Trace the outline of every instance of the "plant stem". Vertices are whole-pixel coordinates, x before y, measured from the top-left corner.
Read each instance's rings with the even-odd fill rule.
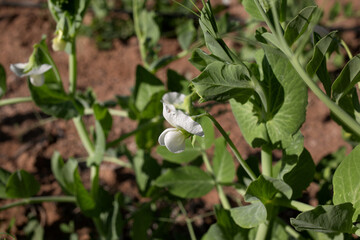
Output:
[[[290,200],[283,198],[276,198],[272,200],[272,203],[276,205],[286,207],[291,208],[298,211],[303,212],[312,210],[316,207],[314,207],[305,203],[300,202],[295,200]]]
[[[8,105],[21,103],[26,102],[31,102],[32,100],[32,98],[30,97],[19,97],[17,98],[13,98],[0,100],[0,107],[3,106]]]
[[[132,165],[130,163],[122,161],[115,157],[108,156],[104,156],[104,159],[102,160],[109,162],[114,163],[122,167],[123,167],[127,168],[132,169]]]
[[[146,69],[150,69],[150,68],[146,60],[146,55],[145,42],[146,40],[143,35],[141,30],[139,16],[139,10],[140,12],[139,5],[139,0],[133,0],[133,12],[134,26],[136,35],[139,42],[140,56],[141,54],[142,61]]]
[[[345,41],[341,39],[341,44],[344,48],[350,60],[354,57],[353,56],[348,46],[345,42]]]
[[[252,170],[241,156],[239,152],[232,141],[228,135],[225,131],[213,116],[208,113],[205,115],[213,122],[216,127],[220,132],[223,136],[226,141],[229,145],[232,151],[239,162],[240,164],[244,169],[252,180],[254,180],[257,178],[253,171]]]
[[[128,112],[126,111],[114,109],[108,109],[109,113],[114,116],[123,117],[128,117]],[[94,112],[92,108],[87,108],[84,110],[84,114],[86,115],[90,115],[94,114]]]
[[[258,228],[255,240],[266,240],[266,236],[268,231],[268,223],[262,223],[258,226],[260,227]]]
[[[185,217],[185,219],[187,226],[191,239],[192,240],[196,240],[196,236],[194,230],[192,226],[192,222],[190,218],[188,218],[187,213],[181,201],[179,201],[177,202],[180,209],[180,210]]]
[[[225,194],[221,185],[216,181],[216,177],[214,174],[214,172],[209,160],[205,151],[202,151],[202,156],[205,166],[208,171],[212,176],[215,182],[216,187],[221,204],[222,205],[224,209],[230,209],[231,207],[229,202]]]
[[[261,156],[262,174],[266,176],[272,176],[272,153],[271,148],[270,148],[267,146],[263,146],[261,150]]]
[[[79,136],[86,150],[91,157],[94,153],[94,146],[90,139],[86,129],[85,125],[80,116],[72,119],[76,128]]]
[[[4,205],[0,207],[0,211],[1,211],[14,207],[23,205],[40,203],[45,202],[65,202],[74,203],[76,202],[76,198],[72,196],[43,196],[39,197],[34,197],[23,199],[20,200],[9,204]]]
[[[69,89],[70,93],[75,94],[77,83],[77,69],[76,50],[76,38],[74,38],[71,42],[71,51],[69,57]]]

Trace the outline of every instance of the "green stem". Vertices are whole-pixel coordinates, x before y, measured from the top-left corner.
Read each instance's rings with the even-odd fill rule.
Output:
[[[215,182],[216,187],[221,204],[222,205],[224,209],[230,209],[231,207],[231,206],[225,194],[221,185],[216,181],[216,177],[214,174],[214,172],[209,160],[205,151],[202,151],[202,156],[205,166],[207,170],[212,176]]]
[[[187,213],[181,201],[178,201],[178,205],[180,209],[180,210],[185,217],[185,219],[187,226],[191,239],[192,240],[196,240],[196,236],[194,230],[192,226],[192,221],[189,217],[188,219]]]
[[[71,51],[69,57],[69,85],[70,83],[69,89],[70,93],[75,94],[77,82],[77,69],[76,50],[76,38],[74,38],[71,42]]]
[[[94,153],[94,146],[90,139],[86,129],[85,125],[80,116],[72,119],[76,128],[79,136],[86,150],[91,157]]]
[[[132,165],[130,163],[122,161],[115,157],[108,156],[104,156],[104,159],[102,160],[109,162],[114,163],[122,167],[123,167],[127,168],[132,169]]]
[[[26,102],[31,102],[32,100],[32,98],[30,97],[19,97],[17,98],[13,98],[0,100],[0,107],[3,106],[8,105],[21,103]]]
[[[344,48],[350,60],[354,57],[353,56],[348,46],[345,42],[345,41],[341,39],[341,44]]]
[[[272,153],[271,148],[267,147],[268,146],[263,146],[261,150],[261,156],[262,170],[262,174],[266,176],[272,176]]]
[[[300,202],[295,200],[290,200],[282,198],[276,198],[272,200],[272,203],[276,205],[286,207],[291,208],[298,211],[302,212],[309,211],[314,209],[314,207],[305,203]]]
[[[141,54],[142,61],[146,69],[150,69],[150,68],[146,60],[147,55],[146,53],[145,42],[146,40],[143,35],[140,27],[139,12],[140,11],[139,6],[139,0],[133,0],[133,12],[134,26],[136,35],[139,42],[140,56]]]
[[[266,236],[268,231],[268,223],[261,223],[258,228],[255,240],[266,240]]]
[[[239,162],[240,164],[244,169],[252,180],[254,180],[257,178],[253,171],[252,170],[241,156],[239,152],[232,141],[228,135],[225,131],[213,116],[208,113],[206,115],[214,124],[219,131],[223,136],[226,141],[229,145],[232,151]]]
[[[123,117],[128,117],[128,112],[126,111],[114,109],[108,109],[109,113],[114,116]],[[94,114],[94,112],[92,108],[87,108],[84,110],[84,114],[86,115],[90,115]]]
[[[43,196],[39,197],[34,197],[23,199],[20,200],[9,204],[4,205],[0,207],[0,211],[1,211],[14,207],[23,205],[40,203],[45,202],[65,202],[74,203],[76,202],[76,198],[72,196]]]

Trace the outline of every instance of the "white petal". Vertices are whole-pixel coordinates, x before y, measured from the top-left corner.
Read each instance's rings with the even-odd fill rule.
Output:
[[[165,135],[164,141],[166,146],[168,150],[174,153],[179,153],[185,150],[185,137],[183,133],[181,131],[177,130],[175,131],[168,131]]]
[[[24,74],[24,70],[27,64],[28,63],[18,63],[14,64],[11,64],[10,66],[10,70],[16,74],[17,76],[22,77],[27,75]]]
[[[46,72],[52,68],[52,66],[48,64],[43,64],[38,67],[37,68],[33,68],[32,70],[27,73],[27,75],[38,75],[42,74]]]
[[[164,103],[163,104],[163,115],[166,120],[174,127],[178,128],[183,129],[188,132],[202,137],[204,136],[204,133],[202,128],[200,124],[195,121],[189,116],[180,110],[176,110],[174,106],[170,104]]]
[[[176,92],[170,92],[163,95],[162,100],[164,103],[171,104],[181,104],[183,103],[186,96],[186,95]]]
[[[30,82],[35,86],[39,87],[43,85],[44,83],[44,78],[43,74],[39,74],[41,75],[30,75]]]
[[[178,129],[174,128],[168,128],[164,130],[161,134],[158,139],[159,144],[163,146],[165,146],[165,142],[164,138],[165,140],[165,135],[170,131],[175,131]]]

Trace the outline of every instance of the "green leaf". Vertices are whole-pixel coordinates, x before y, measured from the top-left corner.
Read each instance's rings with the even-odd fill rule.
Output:
[[[132,161],[133,168],[135,173],[136,181],[138,185],[139,189],[142,193],[145,193],[148,188],[149,188],[152,181],[157,178],[160,174],[160,168],[158,164],[155,159],[150,156],[151,155],[142,150],[138,150]]]
[[[11,176],[11,173],[6,170],[2,168],[0,168],[0,199],[7,198],[6,191],[6,185],[10,176]]]
[[[248,200],[251,204],[230,209],[230,212],[233,219],[238,226],[245,228],[252,228],[257,226],[260,224],[265,222],[267,217],[267,213],[266,208],[262,202],[258,199],[254,197]]]
[[[353,87],[354,87],[356,83],[360,81],[360,54],[352,58],[345,66],[338,77],[337,77],[332,86],[333,97],[334,97],[337,102],[342,96],[343,96],[350,92]]]
[[[54,63],[50,55],[44,38],[40,43],[35,45],[34,50],[35,56],[38,61],[42,64],[49,64],[53,67],[50,70],[44,73],[45,84],[40,87],[33,86],[28,79],[28,84],[31,96],[37,106],[41,108],[41,110],[50,115],[54,116],[58,118],[70,119],[79,115],[82,115],[84,110],[83,106],[71,95],[66,94],[63,88],[60,76]]]
[[[263,18],[257,7],[255,3],[255,1],[251,0],[243,0],[242,3],[244,7],[246,12],[253,18],[257,20],[263,20]],[[269,7],[268,9],[264,9],[265,11],[265,12],[269,10]],[[264,2],[264,0],[263,1],[260,2]]]
[[[231,155],[228,151],[226,147],[227,146],[226,141],[222,138],[218,138],[215,142],[215,148],[213,160],[213,167],[214,173],[216,180],[216,182],[221,183],[229,183],[233,182],[235,175],[235,165],[233,159]]]
[[[196,138],[197,144],[198,142],[201,148],[201,149],[206,150],[208,149],[214,144],[215,140],[215,135],[213,123],[210,119],[206,117],[202,117],[199,121],[198,119],[198,123],[200,123],[203,129],[204,135],[204,137],[202,137],[194,135],[193,138]]]
[[[75,195],[77,203],[81,210],[83,214],[89,217],[94,217],[98,216],[99,212],[99,209],[96,209],[96,203],[89,192],[86,190],[81,180],[80,174],[79,173],[77,169],[75,170],[73,174],[74,181],[75,185]]]
[[[316,73],[318,69],[326,58],[326,54],[328,53],[332,53],[337,47],[339,43],[339,41],[337,35],[337,31],[336,33],[335,31],[330,33],[317,42],[315,46],[314,47],[314,51],[312,59],[309,62],[306,67],[306,69],[309,75],[312,76]]]
[[[352,203],[356,211],[353,217],[353,220],[356,221],[360,212],[360,164],[359,160],[360,154],[360,146],[357,146],[352,150],[350,154],[343,159],[341,163],[336,170],[333,179],[333,185],[334,191],[333,200],[334,204],[339,204],[348,202]]]
[[[189,85],[190,82],[183,76],[179,74],[175,71],[171,69],[168,69],[167,72],[167,87],[170,92],[177,92],[185,94],[185,95],[190,94]]]
[[[143,119],[138,123],[138,128],[143,128],[141,131],[136,132],[136,143],[138,147],[138,148],[145,149],[150,149],[158,144],[158,138],[160,135],[163,129],[163,121],[161,121],[153,123],[152,120]],[[145,128],[144,129],[143,127],[143,125],[149,125]]]
[[[315,170],[315,165],[311,156],[309,152],[305,148],[300,156],[292,155],[285,155],[282,160],[282,164],[280,174],[279,172],[279,177],[292,188],[292,193],[291,198],[296,199],[302,195],[302,191],[306,189],[312,181],[314,176]]]
[[[254,112],[255,104],[254,106],[254,101],[249,101],[243,104],[231,98],[230,103],[232,110],[234,116],[246,141],[254,148],[259,147],[269,141],[267,133],[266,126],[264,123],[260,122],[258,116]]]
[[[194,39],[196,34],[196,30],[193,24],[193,20],[185,20],[187,21],[183,21],[181,24],[177,25],[176,30],[177,38],[180,45],[183,50],[187,50],[190,46]]]
[[[258,198],[261,202],[265,203],[274,198],[276,193],[281,193],[289,199],[291,198],[292,194],[292,190],[290,186],[288,185],[283,181],[279,179],[274,178],[262,175],[260,175],[259,178],[252,182],[249,186],[246,191],[245,200],[247,201],[254,197]]]
[[[106,147],[106,139],[104,131],[101,124],[97,119],[95,122],[95,130],[96,134],[95,149],[94,154],[89,157],[87,161],[87,166],[95,165],[98,166],[102,163],[100,162],[102,162]]]
[[[6,72],[3,66],[0,63],[0,98],[4,96],[6,92],[7,88],[6,81]]]
[[[160,30],[157,24],[154,19],[156,13],[152,12],[148,12],[145,8],[140,11],[139,17],[139,21],[141,34],[145,45],[148,49],[152,48],[156,45],[159,40],[160,36]]]
[[[99,103],[95,103],[94,105],[93,103],[93,109],[96,120],[100,123],[106,137],[110,131],[112,127],[112,117],[108,110],[106,106],[100,105]]]
[[[239,64],[234,65],[221,62],[214,62],[207,66],[205,70],[196,78],[192,80],[193,85],[194,84],[196,91],[203,101],[215,100],[218,101],[225,101],[234,98],[242,102],[246,102],[253,93],[253,86],[250,80],[250,74],[248,70],[245,65]]]
[[[354,211],[351,203],[344,203],[337,205],[329,205],[319,206],[312,210],[304,212],[298,215],[295,219],[291,217],[290,221],[297,231],[309,230],[327,233],[340,233],[338,232],[351,233],[352,231],[352,218]]]
[[[6,190],[5,191],[7,196],[11,198],[27,198],[32,196],[36,194],[40,189],[40,185],[38,181],[34,178],[34,176],[27,172],[23,170],[18,170],[12,174],[11,175],[8,179],[6,186]]]
[[[217,221],[216,225],[218,225],[218,226],[225,238],[223,239],[238,239],[241,235],[242,237],[247,236],[248,231],[245,229],[240,228],[234,221],[231,216],[231,215],[230,211],[225,209],[220,206],[222,205],[215,205],[214,208],[215,213]],[[207,232],[211,235],[211,231]]]
[[[193,51],[191,56],[189,60],[198,70],[202,71],[210,64],[217,61],[221,61],[221,59],[211,54],[208,54],[204,52],[204,51],[200,49],[195,49],[197,50]]]
[[[188,163],[194,160],[200,156],[201,154],[201,148],[196,147],[194,148],[191,143],[192,142],[188,139],[186,140],[185,141],[185,149],[183,152],[179,153],[173,153],[168,150],[165,146],[158,146],[156,149],[157,154],[158,154],[164,159],[170,162],[181,164],[182,163]]]
[[[297,133],[302,124],[305,120],[307,101],[307,89],[302,80],[285,55],[278,50],[268,46],[264,45],[263,46],[264,51],[273,73],[277,80],[281,85],[284,91],[284,99],[282,105],[278,106],[273,117],[266,122],[266,128],[272,143],[281,142],[283,148],[287,148],[294,140],[293,135]],[[275,104],[277,100],[273,99],[273,103]]]
[[[171,169],[166,172],[156,179],[155,185],[159,187],[166,187],[173,195],[184,198],[195,198],[203,196],[212,190],[215,184],[211,176],[200,169],[200,168],[192,166],[186,166],[175,169]]]
[[[300,11],[300,12],[294,19],[290,21],[286,28],[284,36],[286,41],[290,47],[304,32],[305,32],[310,22],[313,13],[315,12],[316,8],[315,6],[309,6]]]
[[[148,234],[147,234],[149,227],[150,227],[154,220],[154,214],[150,207],[152,206],[148,203],[145,203],[135,212],[132,214],[132,218],[134,222],[133,226],[130,231],[130,233],[131,239],[136,240],[143,240],[148,239]]]
[[[135,100],[135,105],[140,112],[144,110],[152,99],[153,95],[160,92],[165,90],[163,83],[157,78],[143,67],[139,65],[138,64],[136,71],[136,83],[134,92]]]

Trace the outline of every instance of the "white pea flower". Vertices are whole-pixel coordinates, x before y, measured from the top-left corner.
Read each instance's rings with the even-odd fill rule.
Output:
[[[158,142],[159,140],[160,145],[165,146],[170,151],[174,153],[179,153],[185,150],[185,140],[192,135],[195,135],[203,137],[204,133],[202,128],[200,124],[195,121],[189,116],[182,111],[175,108],[176,105],[181,105],[185,98],[185,95],[175,92],[171,92],[164,95],[162,99],[163,105],[163,117],[175,128],[169,128],[164,130],[159,137]]]
[[[52,68],[52,66],[48,64],[43,64],[37,67],[32,68],[30,71],[26,71],[26,70],[28,63],[19,63],[15,64],[11,64],[10,66],[10,70],[16,74],[17,76],[22,77],[28,76],[30,77],[30,81],[33,85],[38,87],[43,85],[44,83],[44,76],[43,74]]]
[[[63,32],[62,30],[58,30],[56,37],[52,39],[52,47],[54,51],[64,51],[66,46],[66,42],[63,38]]]

